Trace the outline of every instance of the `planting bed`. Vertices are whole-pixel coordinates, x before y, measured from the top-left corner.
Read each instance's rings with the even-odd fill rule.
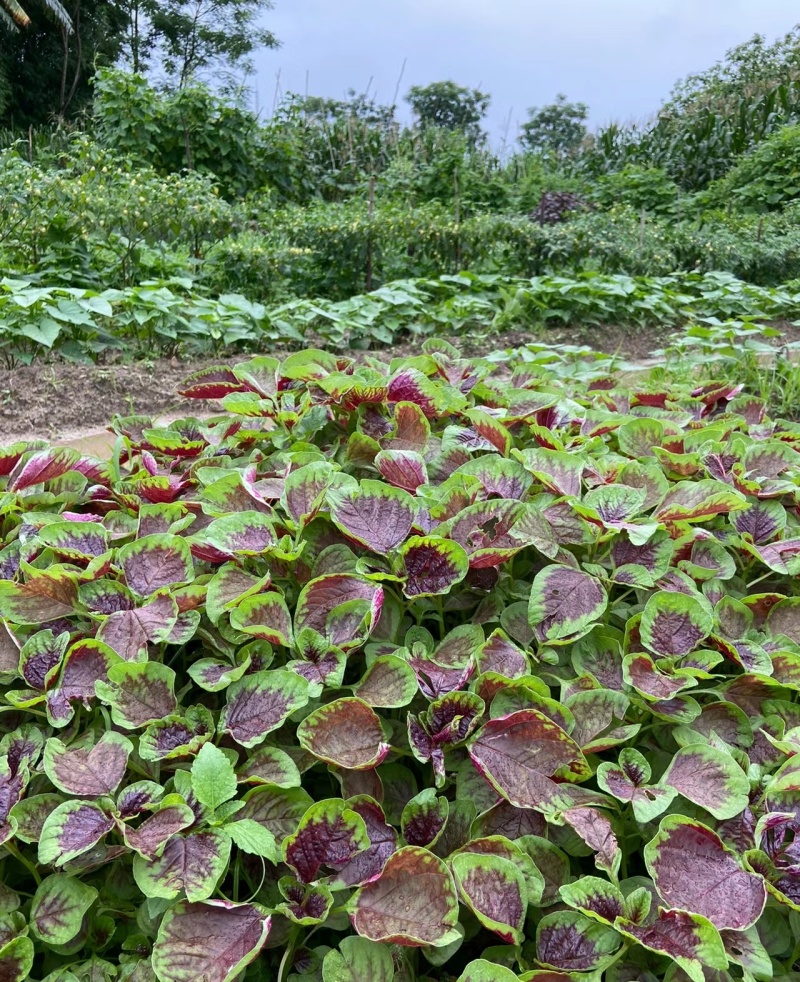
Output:
[[[0,552],[0,979],[78,980],[345,982],[509,982],[798,980],[800,781],[800,424],[770,418],[768,406],[731,380],[614,375],[606,360],[566,368],[522,354],[494,361],[464,357],[446,342],[429,340],[418,353],[388,363],[315,351],[200,369],[182,387],[182,397],[221,405],[219,416],[155,426],[145,416],[116,416],[117,451],[110,460],[23,440],[0,452],[3,535]]]
[[[72,442],[106,427],[111,413],[148,415],[153,418],[199,412],[196,404],[176,394],[186,375],[212,364],[236,364],[245,356],[240,354],[221,359],[202,358],[184,359],[175,358],[100,364],[77,364],[60,360],[0,370],[0,423],[5,443],[20,439],[45,438]],[[534,342],[550,346],[581,344],[639,366],[653,364],[670,333],[663,328],[636,328],[611,324],[599,326],[573,325],[549,328],[538,332],[511,331],[498,334],[490,333],[470,340],[456,337],[444,338],[459,346],[465,355],[479,356],[505,349],[515,349]],[[347,353],[359,363],[377,355],[385,360],[415,355],[421,346],[417,341],[382,347],[376,352],[356,351]],[[775,347],[800,341],[800,328],[788,321],[774,323],[775,336],[765,339]],[[281,359],[291,353],[289,349],[272,346],[264,352]],[[203,412],[212,412],[219,408],[217,402],[204,402]]]

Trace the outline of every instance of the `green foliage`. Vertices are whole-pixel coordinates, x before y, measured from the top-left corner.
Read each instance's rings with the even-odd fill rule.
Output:
[[[787,126],[771,135],[745,156],[720,180],[711,185],[701,200],[706,201],[713,206],[724,207],[732,202],[742,208],[757,211],[771,211],[780,209],[800,197],[800,126]]]
[[[146,417],[113,418],[117,452],[106,462],[73,450],[23,442],[0,449],[0,615],[7,643],[0,647],[0,897],[0,963],[4,977],[177,982],[315,978],[328,982],[500,982],[568,979],[791,978],[796,963],[798,738],[798,488],[800,435],[714,363],[678,374],[622,374],[610,358],[532,347],[473,361],[440,339],[430,339],[412,356],[387,363],[314,349],[201,370],[183,383],[184,396],[221,399],[224,413],[159,426]]]
[[[706,70],[690,75],[676,84],[666,107],[670,111],[688,113],[709,105],[729,105],[736,102],[744,96],[752,98],[772,90],[777,86],[796,82],[800,76],[800,24],[768,45],[764,35],[758,34],[727,51],[725,57]]]
[[[650,215],[673,217],[678,216],[681,210],[688,212],[688,207],[679,188],[664,170],[657,168],[644,168],[630,165],[617,172],[603,175],[597,179],[592,190],[592,199],[605,209],[617,206],[628,206],[639,212],[643,211]]]
[[[25,280],[0,279],[0,354],[9,368],[52,352],[74,361],[91,362],[114,353],[129,357],[173,356],[178,353],[219,352],[223,349],[257,348],[266,341],[301,342],[303,337],[289,324],[270,324],[264,307],[234,293],[212,299],[191,290],[191,280],[152,282],[126,289],[98,291],[77,288],[36,286]]]
[[[689,326],[662,352],[668,361],[670,375],[677,378],[691,378],[709,371],[722,372],[735,370],[746,391],[768,405],[776,416],[795,419],[800,418],[800,361],[797,343],[787,343],[776,349],[775,342],[780,333],[775,329],[749,320],[735,320],[722,322],[710,317],[705,323]]]
[[[75,21],[71,32],[64,31],[54,15],[56,9],[63,9],[60,3],[40,0],[36,3],[24,4],[31,19],[30,25],[20,31],[7,31],[0,22],[0,126],[15,127],[20,134],[32,126],[51,125],[54,116],[61,121],[78,116],[89,109],[92,97],[91,80],[97,67],[114,63],[120,55],[121,38],[128,21],[125,7],[116,0],[79,0],[68,6]]]
[[[532,107],[527,110],[528,119],[522,124],[519,140],[524,149],[553,156],[557,159],[576,154],[587,135],[586,120],[588,116],[588,106],[581,102],[576,103],[568,102],[565,94],[558,94],[554,103],[540,107]]]
[[[76,288],[43,287],[24,280],[0,280],[0,352],[9,366],[54,352],[79,361],[101,360],[113,351],[132,356],[259,349],[266,342],[295,346],[315,342],[341,347],[368,348],[401,342],[411,337],[450,335],[490,336],[509,330],[538,330],[557,323],[578,325],[625,324],[633,326],[678,325],[699,319],[790,318],[800,317],[800,295],[795,288],[762,288],[717,273],[650,277],[588,273],[572,277],[544,275],[526,279],[462,273],[433,279],[399,280],[344,300],[291,299],[268,306],[248,300],[240,294],[226,293],[214,299],[192,290],[190,279],[154,282],[119,290],[98,291]]]
[[[0,191],[0,211],[5,221],[0,236],[0,263],[7,269],[50,278],[62,276],[79,285],[125,287],[149,278],[188,271],[193,259],[200,259],[213,240],[231,230],[235,221],[230,206],[220,199],[210,180],[196,173],[160,177],[148,168],[134,166],[131,160],[103,150],[80,133],[71,140],[70,153],[61,169],[27,164],[14,150],[0,152],[0,165],[6,190]]]
[[[263,149],[262,134],[253,115],[201,85],[184,86],[180,90],[160,92],[149,85],[143,76],[124,73],[114,68],[99,71],[94,82],[94,114],[96,138],[101,145],[112,148],[120,155],[163,174],[176,174],[186,169],[213,176],[227,197],[242,197],[250,190],[259,189],[266,180],[265,164],[260,158]]]
[[[769,46],[760,34],[729,51],[725,59],[706,71],[691,76],[676,85],[671,99],[659,112],[653,123],[645,126],[612,124],[601,128],[594,134],[593,144],[575,165],[583,172],[595,176],[620,169],[629,163],[663,168],[683,190],[698,191],[724,176],[737,160],[783,126],[795,123],[800,109],[800,74],[798,70],[798,27]]]
[[[202,76],[211,74],[218,79],[238,70],[249,70],[253,52],[262,47],[275,48],[280,45],[275,35],[260,24],[263,15],[274,7],[272,0],[219,0],[208,7],[197,0],[139,0],[137,7],[138,18],[133,22],[128,40],[130,61],[135,72],[146,70],[153,61],[166,73],[171,82],[181,87]]]
[[[473,146],[482,140],[481,123],[488,109],[491,99],[489,95],[479,90],[461,86],[451,81],[441,81],[422,86],[415,86],[410,89],[406,97],[421,129],[436,128],[448,130],[457,130],[465,134]]]

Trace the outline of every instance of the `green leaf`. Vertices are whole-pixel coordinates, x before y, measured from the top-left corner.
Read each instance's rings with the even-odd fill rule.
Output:
[[[201,747],[192,765],[191,771],[193,791],[198,800],[213,812],[223,803],[236,796],[237,790],[237,781],[234,768],[227,756],[218,748],[209,742]]]
[[[343,939],[338,950],[331,950],[325,956],[322,966],[322,982],[394,982],[394,965],[389,949],[384,945],[359,937],[354,936]]]
[[[226,824],[223,828],[224,832],[229,835],[236,846],[244,852],[264,858],[277,865],[281,861],[282,853],[272,833],[262,825],[251,819],[241,819]]]

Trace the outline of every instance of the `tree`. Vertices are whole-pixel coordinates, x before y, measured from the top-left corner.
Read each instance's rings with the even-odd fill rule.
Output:
[[[519,141],[526,150],[550,155],[560,158],[574,154],[579,148],[587,133],[586,121],[588,114],[588,106],[581,102],[576,103],[568,102],[565,94],[558,94],[552,104],[527,109],[528,119],[522,126]]]
[[[26,5],[23,19],[19,12],[22,8],[15,11],[15,30],[4,30],[0,25],[0,125],[16,128],[41,125],[53,118],[63,119],[78,113],[90,105],[92,96],[91,80],[97,67],[114,62],[119,56],[121,40],[126,26],[126,15],[118,0],[67,0],[68,8],[54,0],[40,1]],[[16,0],[0,0],[0,9],[9,7]]]
[[[461,86],[451,81],[440,81],[424,86],[413,86],[405,97],[416,117],[420,129],[437,128],[462,131],[474,146],[485,138],[480,126],[490,104],[491,97],[477,89],[472,89]]]
[[[273,0],[129,0],[129,25],[126,56],[134,72],[147,71],[154,62],[164,69],[169,81],[181,88],[212,73],[218,79],[236,71],[247,71],[250,67],[250,55],[260,47],[277,48],[280,43],[273,33],[257,25],[261,15],[274,7]]]

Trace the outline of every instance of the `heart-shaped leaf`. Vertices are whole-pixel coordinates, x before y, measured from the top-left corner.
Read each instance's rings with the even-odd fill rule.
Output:
[[[256,906],[248,904],[237,905],[221,901],[205,903],[181,903],[169,909],[163,918],[153,950],[152,962],[154,971],[160,982],[194,982],[201,978],[209,982],[230,982],[249,964],[255,959],[267,940],[272,920]]]
[[[415,946],[430,945],[436,947],[446,946],[457,938],[458,902],[453,878],[443,861],[424,849],[409,846],[395,852],[386,862],[379,876],[359,889],[350,902],[351,916],[354,928],[360,936],[375,941]]]
[[[744,930],[756,923],[766,904],[766,890],[762,878],[741,868],[733,852],[725,846],[719,836],[705,825],[679,815],[672,815],[662,820],[657,834],[646,846],[644,852],[646,863],[660,896],[668,906],[703,916],[719,929]]]

